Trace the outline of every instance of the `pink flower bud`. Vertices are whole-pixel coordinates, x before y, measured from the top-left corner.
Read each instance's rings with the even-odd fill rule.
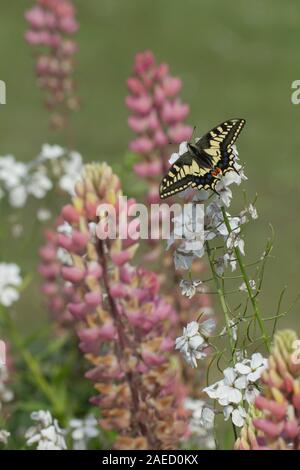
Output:
[[[68,281],[75,283],[79,283],[80,282],[84,279],[85,275],[85,271],[86,270],[75,267],[62,267],[61,271],[62,273],[63,278]]]
[[[184,120],[188,114],[189,112],[189,107],[187,104],[183,104],[178,100],[174,101],[176,102],[171,103],[167,101],[164,103],[162,111],[162,117],[163,121],[167,124],[173,124]]]
[[[68,309],[71,314],[76,320],[80,320],[84,319],[87,313],[87,311],[85,303],[81,302],[83,303],[69,303],[68,305]]]
[[[162,63],[157,67],[155,75],[156,79],[160,81],[161,80],[165,78],[168,74],[169,72],[169,68],[168,64],[164,63]]]
[[[258,429],[264,432],[269,436],[274,438],[279,436],[281,434],[282,430],[282,424],[280,423],[274,423],[268,420],[264,419],[254,419],[253,422],[254,426]]]
[[[169,143],[167,135],[161,130],[157,130],[154,135],[154,141],[157,147],[163,148],[164,147]]]
[[[152,110],[150,114],[147,119],[148,127],[151,131],[158,131],[160,128],[160,124],[159,119],[155,110]]]
[[[135,116],[130,116],[128,119],[128,124],[129,126],[134,132],[139,133],[145,132],[148,123],[146,119]]]
[[[299,437],[299,428],[298,421],[295,419],[285,422],[284,429],[283,431],[286,436],[291,439],[295,439],[298,435]]]
[[[110,293],[112,297],[120,298],[125,297],[126,297],[127,293],[127,289],[126,288],[123,284],[119,283],[116,283],[110,287]]]
[[[79,252],[81,252],[84,248],[85,250],[89,237],[89,235],[76,230],[73,230],[72,235],[72,244],[74,251]]]
[[[128,265],[123,265],[125,266],[121,266],[120,273],[120,278],[123,283],[130,284],[133,280],[136,274],[136,272],[134,268],[132,266]]]
[[[88,274],[91,275],[97,279],[99,279],[102,277],[103,273],[103,269],[101,265],[96,262],[90,262],[87,270]]]
[[[80,217],[79,213],[76,210],[73,205],[69,204],[67,205],[66,205],[62,208],[61,213],[65,221],[66,221],[71,224],[80,222],[79,221]]]
[[[168,132],[168,136],[171,142],[175,144],[179,144],[184,141],[188,141],[191,137],[192,133],[192,127],[181,124],[177,124],[169,128]]]
[[[166,360],[166,358],[165,357],[158,354],[153,353],[147,350],[142,351],[142,355],[143,359],[146,364],[147,365],[151,367],[156,366],[163,364]]]
[[[150,97],[149,96],[145,94],[137,98],[137,97],[128,96],[126,99],[126,103],[127,107],[133,111],[142,115],[148,114],[151,109],[152,105],[152,101]]]
[[[85,294],[84,298],[86,303],[89,307],[94,307],[94,308],[102,304],[102,294],[99,292],[90,292],[86,294]]]
[[[257,396],[255,400],[255,404],[258,408],[262,410],[266,410],[270,411],[272,415],[276,417],[276,419],[281,420],[283,419],[286,413],[287,407],[288,406],[284,403],[279,403],[275,401],[270,399],[266,399],[266,398],[261,395]]]
[[[40,33],[33,31],[27,31],[25,34],[25,39],[29,44],[34,45],[39,45],[41,42]]]
[[[57,251],[54,246],[46,245],[39,250],[39,255],[43,260],[48,262],[51,261],[56,260],[56,257]]]
[[[154,90],[154,101],[155,105],[160,107],[161,106],[164,104],[165,98],[165,93],[163,89],[160,85],[157,85]]]
[[[127,85],[130,92],[136,95],[140,95],[144,93],[145,91],[145,89],[143,85],[140,80],[134,77],[130,77],[127,81]]]
[[[166,96],[171,97],[175,96],[176,95],[180,92],[182,85],[182,83],[180,79],[176,77],[167,76],[164,80],[163,83],[163,88]]]
[[[70,34],[74,34],[78,29],[78,25],[76,21],[72,18],[71,18],[65,17],[67,18],[61,18],[59,25],[60,29],[65,33]]]
[[[48,296],[52,296],[52,295],[56,294],[58,287],[56,283],[54,282],[47,282],[43,284],[41,289],[42,293],[43,293]]]
[[[300,410],[300,392],[299,392],[293,396],[293,403],[296,409],[299,410]]]
[[[57,239],[58,241],[58,245],[63,248],[70,252],[72,251],[73,243],[71,238],[61,233],[59,233]]]
[[[42,8],[38,7],[34,7],[31,9],[26,11],[24,15],[26,20],[30,23],[31,27],[38,29],[42,28],[45,26],[46,22],[46,18],[45,13]]]
[[[48,279],[55,279],[59,273],[60,272],[60,268],[58,264],[52,264],[50,265],[40,265],[38,268],[38,272],[44,277]]]
[[[113,262],[114,263],[118,266],[120,266],[128,262],[131,258],[130,252],[126,250],[116,253],[112,253],[111,257]]]
[[[130,145],[130,149],[134,152],[140,153],[142,154],[146,154],[150,153],[153,149],[153,141],[147,137],[139,137],[131,142]]]

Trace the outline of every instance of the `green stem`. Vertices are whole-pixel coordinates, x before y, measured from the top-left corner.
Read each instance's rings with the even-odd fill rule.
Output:
[[[38,361],[34,357],[30,351],[23,346],[23,341],[14,322],[8,312],[3,308],[4,315],[11,339],[18,350],[27,367],[31,374],[31,378],[33,383],[37,386],[47,399],[52,406],[54,414],[58,417],[62,416],[64,412],[64,407],[60,400],[58,399],[55,391],[48,382],[44,376]]]
[[[229,313],[226,302],[224,290],[215,270],[214,264],[213,262],[211,249],[208,242],[206,242],[207,253],[210,266],[215,284],[217,293],[219,297],[221,306],[224,314],[225,320],[226,331],[229,338],[230,345],[231,349],[232,358],[235,363],[235,343],[230,325],[230,320]]]
[[[241,253],[239,247],[234,247],[234,252],[244,281],[246,286],[247,290],[253,309],[255,318],[257,321],[262,334],[263,340],[269,353],[270,351],[270,339],[267,333],[261,314],[255,295],[253,293],[247,273],[244,266]],[[229,220],[225,210],[222,206],[222,212],[225,224],[229,234],[233,232],[232,231]]]

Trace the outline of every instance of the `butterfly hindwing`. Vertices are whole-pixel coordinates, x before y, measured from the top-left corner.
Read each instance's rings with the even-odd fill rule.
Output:
[[[186,152],[171,166],[167,174],[163,179],[160,186],[160,194],[161,198],[168,197],[176,193],[184,190],[190,186],[192,182],[192,173],[191,166],[193,162],[193,158],[189,152]]]

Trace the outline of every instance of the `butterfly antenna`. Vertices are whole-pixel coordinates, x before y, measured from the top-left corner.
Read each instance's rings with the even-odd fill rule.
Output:
[[[191,141],[193,137],[196,130],[196,125],[194,125],[191,137]]]

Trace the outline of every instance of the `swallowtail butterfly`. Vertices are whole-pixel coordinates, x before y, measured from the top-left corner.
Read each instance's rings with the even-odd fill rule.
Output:
[[[187,151],[179,157],[177,161],[171,166],[167,174],[163,179],[160,186],[160,195],[162,199],[171,196],[188,188],[209,189],[215,190],[215,186],[219,180],[219,176],[232,170],[236,171],[234,167],[234,153],[232,147],[239,135],[245,123],[245,119],[230,119],[218,125],[193,144],[187,143]]]

